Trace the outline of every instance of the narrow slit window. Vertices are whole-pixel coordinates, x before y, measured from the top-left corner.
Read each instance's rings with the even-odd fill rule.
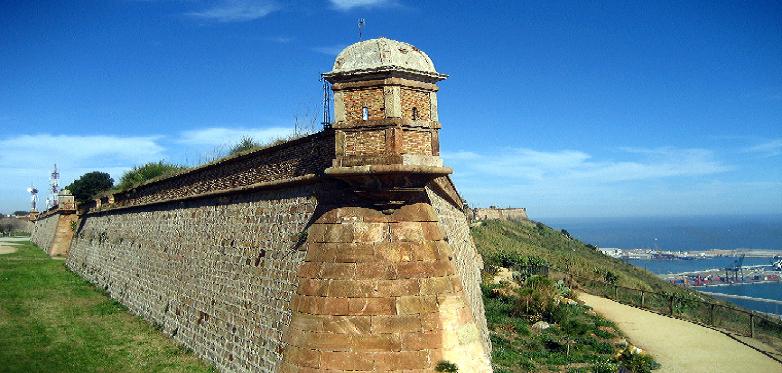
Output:
[[[369,117],[369,112],[368,107],[363,107],[362,110],[362,120],[367,121]]]
[[[418,120],[418,111],[416,107],[413,107],[412,110],[412,120]]]

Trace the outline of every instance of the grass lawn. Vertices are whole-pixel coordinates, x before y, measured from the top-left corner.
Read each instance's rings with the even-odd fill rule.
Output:
[[[16,253],[0,255],[0,372],[213,372],[214,370],[138,317],[128,313],[125,307],[109,298],[75,274],[67,270],[62,260],[52,260],[41,250],[29,243],[24,243]]]

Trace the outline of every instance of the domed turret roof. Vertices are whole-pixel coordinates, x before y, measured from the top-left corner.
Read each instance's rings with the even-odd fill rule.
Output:
[[[342,50],[337,57],[331,71],[327,75],[345,74],[396,69],[411,72],[417,72],[432,76],[445,76],[436,72],[432,61],[427,54],[410,44],[385,38],[377,38],[359,42],[351,45]]]

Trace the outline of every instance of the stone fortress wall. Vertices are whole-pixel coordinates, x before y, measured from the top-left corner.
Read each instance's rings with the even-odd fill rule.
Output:
[[[59,217],[57,213],[49,214],[44,213],[39,215],[35,221],[31,233],[31,242],[48,252],[54,239],[58,224]]]
[[[59,257],[67,255],[69,249],[75,232],[78,220],[74,198],[68,190],[62,190],[58,196],[58,204],[39,215],[35,215],[35,221],[31,231],[31,241],[41,248],[52,257]]]
[[[67,266],[152,323],[161,327],[164,332],[216,366],[221,371],[251,371],[272,372],[280,363],[284,349],[283,337],[291,321],[291,299],[298,286],[297,274],[307,252],[300,240],[317,206],[312,185],[298,185],[284,188],[228,194],[130,209],[108,210],[88,214],[72,246],[67,262]]]
[[[418,84],[387,78],[387,67],[341,71],[336,66],[329,78],[335,85],[335,122],[332,127],[304,138],[210,164],[118,194],[105,196],[81,207],[81,217],[66,260],[67,266],[190,349],[223,371],[298,372],[432,371],[440,360],[454,362],[463,372],[490,372],[490,345],[479,284],[483,264],[471,239],[460,196],[440,162],[433,84],[419,94],[403,96],[399,85]],[[375,38],[347,48],[413,48],[407,44]],[[55,221],[45,217],[37,221],[42,248]],[[389,118],[389,113],[413,112],[402,101],[428,112],[425,117]],[[355,83],[352,71],[375,74],[365,88]],[[341,99],[354,94],[366,101],[347,111]],[[373,149],[356,146],[379,134],[380,138]],[[364,120],[360,114],[364,107],[373,107],[373,119]],[[444,78],[432,71],[407,78]],[[393,111],[384,105],[391,102],[398,106]],[[390,63],[393,73],[398,63]]]
[[[526,208],[498,208],[494,206],[487,208],[474,208],[469,210],[471,220],[502,220],[515,221],[528,220]]]

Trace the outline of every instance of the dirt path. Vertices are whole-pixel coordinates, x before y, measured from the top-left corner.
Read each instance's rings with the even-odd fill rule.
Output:
[[[782,365],[757,351],[742,344],[717,331],[680,320],[667,317],[618,303],[611,300],[579,292],[579,298],[606,318],[615,322],[633,344],[651,353],[662,366],[657,372],[702,372],[731,371],[759,373],[764,372],[782,372]]]

